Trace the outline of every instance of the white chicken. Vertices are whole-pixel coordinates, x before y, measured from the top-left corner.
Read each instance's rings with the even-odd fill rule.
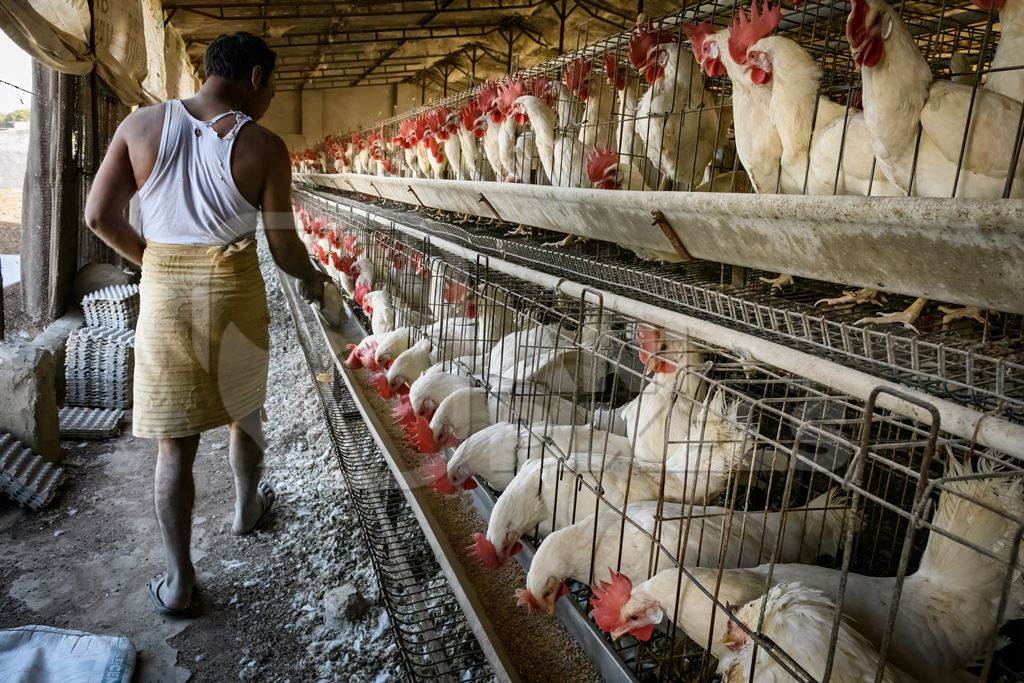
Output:
[[[636,112],[641,95],[638,81],[630,74],[627,66],[619,61],[613,53],[605,53],[605,69],[607,80],[619,92],[617,114],[620,124],[617,131],[618,146],[617,150],[620,158],[632,159],[645,157],[643,139],[635,134]],[[646,168],[653,169],[653,165],[648,164]],[[650,184],[646,177],[644,182]]]
[[[1024,100],[1024,67],[1024,38],[1024,3],[1019,0],[974,0],[977,6],[986,11],[998,11],[1000,30],[999,41],[989,69],[1006,69],[989,73],[984,86],[986,90],[1004,95],[1018,101]]]
[[[1021,115],[1021,103],[998,93],[983,89],[974,94],[971,86],[933,79],[929,66],[897,13],[882,0],[853,0],[846,30],[855,62],[862,69],[864,113],[879,166],[889,179],[905,193],[917,196],[1002,197],[1014,159],[1014,140]],[[1024,164],[1018,164],[1010,191],[1010,197],[1024,197]],[[957,169],[966,130],[967,142],[959,175]],[[967,123],[968,109],[972,109],[970,128]]]
[[[635,132],[643,141],[647,156],[664,174],[664,183],[673,182],[676,189],[690,189],[699,182],[712,159],[720,137],[726,133],[719,111],[713,107],[713,98],[705,91],[702,77],[689,52],[680,45],[674,32],[654,29],[648,19],[641,14],[630,39],[629,60],[651,86],[638,102]]]
[[[626,524],[619,512],[607,510],[588,516],[547,536],[536,552],[527,576],[527,587],[516,591],[521,603],[532,611],[552,611],[566,579],[589,583],[614,568],[634,582],[640,582],[663,569],[677,565],[676,549],[681,549],[683,564],[690,566],[750,567],[769,560],[781,535],[782,539],[778,560],[784,562],[812,562],[819,554],[836,555],[850,522],[846,501],[838,488],[811,500],[805,508],[792,508],[784,512],[732,511],[727,508],[694,506],[672,503],[644,502],[631,503],[626,509]]]
[[[491,121],[496,122],[495,114],[499,114],[497,138],[498,156],[501,168],[499,179],[505,182],[515,182],[523,169],[518,168],[516,156],[517,131],[520,123],[525,123],[526,119],[525,115],[514,111],[514,103],[518,98],[526,93],[526,81],[516,78],[500,84],[495,105],[495,111],[492,115]]]
[[[627,438],[596,429],[589,425],[546,425],[541,422],[525,428],[518,424],[502,421],[489,426],[473,434],[459,445],[447,463],[446,478],[453,487],[460,486],[473,476],[482,477],[493,488],[500,491],[506,488],[526,460],[539,458],[545,453],[563,456],[573,453],[593,453],[596,457],[608,460],[632,456],[632,450]],[[543,435],[544,439],[538,438],[537,434]]]
[[[558,324],[547,324],[512,331],[496,343],[489,353],[488,371],[491,377],[504,380],[533,383],[545,387],[551,392],[576,396],[593,393],[602,386],[602,381],[608,370],[607,362],[603,360],[598,345],[606,341],[602,334],[591,326],[584,326],[577,341],[571,332]]]
[[[409,346],[398,351],[400,344],[388,345],[379,349],[379,354],[388,354],[394,361],[388,367],[388,382],[392,389],[397,391],[401,386],[410,386],[429,368],[437,364],[457,357],[472,356],[477,353],[478,343],[476,337],[478,333],[476,320],[464,318],[446,318],[423,329],[414,331],[414,336],[419,340]]]
[[[901,193],[875,166],[874,153],[863,113],[836,103],[817,93],[823,71],[805,49],[789,38],[778,36],[759,37],[763,31],[771,32],[780,18],[777,9],[766,14],[769,19],[761,28],[748,28],[753,24],[734,26],[729,39],[730,48],[734,58],[742,55],[753,76],[754,87],[770,92],[769,122],[778,133],[782,146],[779,192],[789,194],[844,194],[880,196],[894,196]]]
[[[591,151],[586,158],[586,175],[595,188],[613,190],[649,191],[650,189],[646,183],[642,171],[634,166],[629,157],[620,157],[619,153],[607,148],[600,147]]]
[[[751,78],[751,71],[736,63],[730,55],[729,44],[730,28],[715,31],[709,24],[683,26],[692,44],[693,51],[703,70],[708,76],[717,77],[728,74],[732,87],[732,112],[735,135],[736,152],[757,193],[774,193],[778,185],[778,170],[782,152],[782,142],[774,126],[764,125],[770,118],[771,93],[763,88],[756,88]]]
[[[416,134],[416,122],[412,119],[407,119],[400,122],[398,128],[398,132],[394,139],[401,149],[404,163],[410,177],[416,178],[420,177],[420,172],[416,149],[418,141]]]
[[[720,659],[717,672],[725,683],[744,683],[751,681],[798,681],[765,647],[756,647],[756,640],[736,624],[741,621],[748,629],[769,639],[773,645],[784,651],[814,680],[824,680],[831,658],[830,681],[837,683],[864,683],[874,680],[881,664],[877,650],[856,629],[849,619],[841,616],[835,646],[830,643],[836,612],[835,604],[820,591],[795,582],[773,586],[767,594],[740,607],[729,621],[724,639],[727,650]],[[881,680],[887,683],[914,681],[911,677],[889,664],[885,665]]]
[[[475,533],[471,551],[482,564],[489,567],[497,567],[521,549],[519,538],[541,525],[539,531],[543,535],[573,523],[578,519],[596,511],[598,505],[620,505],[626,500],[634,501],[657,500],[660,488],[656,479],[640,468],[632,465],[629,458],[607,459],[586,453],[569,455],[565,460],[553,457],[527,460],[501,494],[491,512],[486,534]],[[599,499],[593,491],[599,487],[603,494]]]
[[[476,99],[478,105],[486,118],[487,127],[484,133],[483,144],[486,159],[493,173],[495,179],[500,180],[504,179],[499,146],[499,138],[501,127],[505,119],[497,105],[498,93],[498,85],[493,82],[488,82],[481,86]]]
[[[563,75],[563,82],[571,93],[575,94],[584,105],[583,119],[577,137],[585,150],[590,150],[598,146],[618,149],[619,122],[615,117],[617,98],[617,88],[598,77],[592,77],[593,64],[590,59],[581,57],[567,63]]]
[[[428,420],[432,418],[438,406],[449,396],[454,392],[474,385],[474,380],[468,376],[445,371],[446,363],[437,363],[426,370],[410,385],[409,398],[415,414]]]
[[[920,681],[948,680],[985,650],[997,626],[994,609],[1000,602],[1008,575],[1013,580],[1009,602],[1002,616],[1003,622],[1021,616],[1021,558],[1010,555],[1024,510],[1020,479],[995,476],[989,463],[981,463],[976,469],[949,460],[944,489],[940,494],[927,544],[918,569],[903,580],[901,592],[897,593],[897,578],[847,574],[841,609],[872,644],[878,647],[886,631],[893,598],[900,598],[888,653],[889,661]],[[594,615],[600,627],[618,637],[628,632],[641,639],[649,638],[654,625],[670,615],[694,642],[708,647],[715,656],[722,657],[728,648],[721,642],[729,619],[721,605],[745,603],[760,596],[772,585],[799,582],[835,597],[844,573],[830,568],[799,564],[776,564],[721,572],[706,568],[666,569],[634,588],[627,577],[613,574],[611,582],[595,588]],[[987,551],[985,555],[973,550],[968,543]],[[703,589],[716,597],[717,604],[709,599]]]
[[[444,140],[448,137],[447,132],[447,109],[433,109],[424,115],[426,131],[425,137],[421,141],[422,146],[427,150],[427,158],[430,169],[430,178],[437,179],[445,179],[448,166],[448,161],[443,144]]]
[[[455,180],[464,180],[466,175],[463,163],[462,146],[458,133],[460,126],[458,111],[453,111],[446,107],[441,107],[436,110],[436,116],[439,120],[439,127],[435,137],[442,141],[443,154]]]
[[[440,447],[456,447],[468,437],[484,428],[501,420],[520,419],[527,421],[546,420],[552,424],[586,424],[588,415],[583,408],[570,401],[536,389],[523,391],[523,387],[517,386],[504,391],[489,393],[486,388],[476,387],[459,389],[443,400],[431,418],[430,427],[436,444]]]
[[[751,9],[751,21],[744,24],[742,11],[731,28],[729,43],[731,57],[750,69],[754,89],[764,89],[770,92],[769,119],[782,144],[777,191],[785,194],[895,196],[902,193],[876,167],[870,135],[862,111],[851,110],[817,94],[822,73],[818,64],[799,44],[784,36],[767,36],[782,18],[777,8],[757,13],[756,0]],[[880,304],[877,290],[866,288],[845,293],[840,297],[823,300],[828,305],[871,302]],[[779,279],[762,279],[777,288],[792,279],[784,274]]]
[[[862,69],[864,115],[880,169],[903,193],[916,196],[1001,197],[1009,184],[1009,197],[1024,197],[1024,164],[1014,164],[1014,138],[1021,115],[1021,102],[988,89],[975,90],[971,85],[933,79],[931,70],[897,13],[882,0],[854,0],[847,21],[846,31],[856,65]],[[928,300],[919,298],[905,311],[862,319],[858,322],[898,323],[911,328]],[[963,310],[964,317],[976,317],[973,306]],[[948,311],[947,321],[959,316],[960,311]],[[1008,177],[1013,166],[1017,166],[1013,179]]]
[[[458,136],[461,149],[461,157],[463,169],[467,179],[476,181],[484,179],[479,165],[477,141],[484,137],[487,129],[486,114],[481,108],[477,99],[472,99],[458,112],[459,119]]]

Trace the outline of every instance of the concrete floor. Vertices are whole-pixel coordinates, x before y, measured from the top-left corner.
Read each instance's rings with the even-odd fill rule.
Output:
[[[191,672],[177,665],[177,650],[166,642],[190,625],[190,621],[158,617],[149,605],[145,586],[148,579],[161,570],[162,558],[152,506],[152,470],[156,454],[152,441],[126,436],[106,444],[69,448],[69,483],[50,510],[33,514],[5,500],[0,503],[0,554],[5,558],[0,571],[0,626],[39,623],[97,633],[128,635],[139,650],[137,681],[185,681]],[[226,429],[203,442],[197,464],[197,502],[193,546],[202,584],[209,584],[214,578],[208,568],[217,564],[205,561],[211,549],[219,559],[248,554],[260,544],[271,542],[266,532],[251,539],[236,539],[227,533],[230,521],[231,480],[226,461],[226,450],[211,453],[211,444],[226,441]]]
[[[130,637],[139,652],[135,681],[313,680],[382,681],[401,676],[399,660],[359,528],[346,509],[346,490],[326,432],[323,416],[273,269],[267,264],[265,244],[260,243],[271,313],[272,356],[266,408],[270,418],[264,425],[268,444],[265,478],[274,483],[279,497],[263,532],[241,539],[229,534],[234,492],[227,456],[227,429],[204,434],[197,459],[193,549],[201,590],[202,615],[183,621],[157,615],[148,601],[146,582],[164,569],[152,502],[154,442],[125,435],[107,442],[66,442],[68,479],[48,509],[36,513],[18,507],[0,494],[0,629],[34,623]]]

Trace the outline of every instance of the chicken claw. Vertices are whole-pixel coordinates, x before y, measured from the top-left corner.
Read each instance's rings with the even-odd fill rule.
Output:
[[[966,306],[958,308],[950,306],[939,306],[938,309],[945,314],[941,320],[943,328],[947,327],[952,321],[965,318],[973,320],[983,325],[987,323],[988,317],[988,312],[976,306]],[[991,313],[998,315],[995,311]]]
[[[815,302],[815,306],[822,305],[826,307],[832,307],[846,303],[860,304],[869,303],[881,306],[885,303],[885,297],[877,289],[863,288],[856,290],[843,290],[843,295],[839,297],[822,299]]]
[[[519,224],[514,230],[510,231],[505,234],[506,237],[519,236],[530,236],[531,234],[530,228],[526,226]]]
[[[760,277],[759,280],[771,286],[771,290],[773,293],[776,289],[781,290],[787,286],[793,285],[794,281],[792,275],[781,273],[777,278],[770,278]]]
[[[926,298],[918,298],[909,306],[903,311],[892,313],[886,313],[859,319],[854,323],[855,325],[870,324],[899,324],[906,328],[915,332],[919,332],[914,324],[920,315],[928,301]]]
[[[573,246],[574,244],[583,243],[588,239],[584,237],[578,237],[572,234],[566,234],[562,240],[544,243],[543,246],[548,247],[555,247],[568,248]]]

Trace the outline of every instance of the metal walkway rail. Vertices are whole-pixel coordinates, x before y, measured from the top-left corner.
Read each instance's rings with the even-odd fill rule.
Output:
[[[341,379],[314,314],[298,297],[287,278],[280,279],[296,325],[297,335],[322,403],[330,433],[349,494],[349,503],[359,522],[389,617],[391,628],[410,681],[457,680],[463,681],[494,680],[495,674],[471,629],[456,597],[431,549],[417,518],[366,425],[353,397]]]

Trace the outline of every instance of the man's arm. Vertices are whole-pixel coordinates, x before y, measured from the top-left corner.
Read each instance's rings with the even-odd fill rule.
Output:
[[[296,231],[291,202],[291,169],[287,146],[277,135],[270,135],[267,174],[261,197],[261,206],[264,228],[269,248],[276,264],[288,274],[312,288],[322,285],[326,278],[311,265],[307,252]]]
[[[137,189],[124,129],[131,125],[128,117],[118,127],[95,177],[86,202],[85,213],[86,224],[101,240],[122,256],[141,267],[145,241],[132,227],[126,217],[126,209]]]

